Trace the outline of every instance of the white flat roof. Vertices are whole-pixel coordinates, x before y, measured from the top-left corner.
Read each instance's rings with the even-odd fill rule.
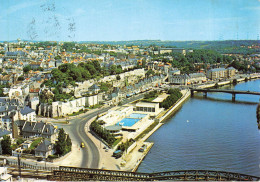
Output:
[[[138,102],[136,105],[136,106],[141,107],[157,107],[155,106],[159,105],[159,103],[155,103],[145,102]]]
[[[0,179],[6,181],[12,177],[12,175],[8,174],[4,174],[6,175],[3,175]]]
[[[169,94],[164,93],[160,95],[158,97],[152,101],[153,102],[159,102],[159,103],[164,101],[169,95]]]

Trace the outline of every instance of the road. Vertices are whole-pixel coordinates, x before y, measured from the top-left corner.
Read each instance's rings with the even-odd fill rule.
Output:
[[[93,142],[87,135],[85,131],[85,127],[89,120],[99,114],[106,112],[114,106],[109,106],[111,107],[104,107],[94,111],[90,111],[80,116],[77,116],[70,120],[70,124],[58,124],[56,125],[60,128],[64,128],[65,132],[68,133],[73,143],[74,141],[79,147],[82,141],[85,145],[85,148],[82,148],[82,156],[78,156],[82,158],[81,166],[79,167],[86,168],[99,168],[99,164],[100,156],[99,151],[97,147]],[[124,104],[129,103],[142,98],[144,94],[140,94],[124,100],[123,99],[122,104]]]

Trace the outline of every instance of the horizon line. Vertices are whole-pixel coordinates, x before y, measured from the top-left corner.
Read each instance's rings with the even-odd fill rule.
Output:
[[[170,42],[168,41],[177,42],[186,42],[190,41],[199,42],[208,41],[206,42],[221,41],[260,41],[257,39],[234,39],[216,40],[170,40],[152,39],[142,39],[124,40],[85,40],[75,41],[57,40],[32,40],[20,39],[21,41],[36,42],[122,42],[139,41],[153,41]],[[6,41],[8,40],[0,40],[0,42],[10,42],[17,41],[18,37],[17,39]]]

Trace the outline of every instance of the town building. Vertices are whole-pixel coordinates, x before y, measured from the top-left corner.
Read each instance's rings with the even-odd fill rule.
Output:
[[[158,52],[159,50],[159,54],[163,54],[168,53],[170,54],[175,53],[180,53],[184,55],[186,55],[186,50],[182,48],[159,48]]]
[[[236,69],[232,67],[230,67],[226,69],[224,68],[220,68],[210,69],[207,73],[207,78],[211,79],[212,80],[224,78],[229,78],[235,76],[236,72]]]
[[[47,158],[49,155],[53,155],[55,152],[53,148],[54,144],[52,144],[49,140],[45,139],[38,145],[38,146],[35,150],[35,156],[38,157]]]
[[[35,110],[34,110],[27,106],[26,106],[20,110],[20,118],[18,119],[22,120],[31,121],[36,121],[36,115]]]
[[[137,103],[136,104],[134,110],[135,111],[137,111],[143,113],[149,113],[151,115],[156,115],[160,112],[159,103],[153,103],[143,102],[139,102]]]
[[[8,174],[7,169],[9,168],[5,167],[0,167],[0,181],[3,182],[12,182],[13,181],[12,176],[13,175]]]
[[[14,127],[13,134],[14,132],[14,137],[22,136],[23,138],[40,137],[46,138],[50,140],[50,141],[54,143],[57,137],[58,130],[57,132],[57,130],[52,124],[43,122],[35,122],[20,120],[14,122]]]

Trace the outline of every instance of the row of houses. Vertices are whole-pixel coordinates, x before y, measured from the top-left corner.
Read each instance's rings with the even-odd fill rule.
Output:
[[[220,78],[230,78],[234,76],[235,76],[236,72],[236,69],[232,67],[228,67],[227,69],[223,68],[218,68],[212,69],[207,72],[207,77],[212,80],[214,80]]]
[[[206,75],[203,73],[194,73],[187,75],[189,74],[180,74],[180,72],[179,70],[175,70],[169,71],[169,81],[171,84],[186,85],[193,84],[197,84],[202,83],[207,81],[207,79],[213,80],[217,79],[230,78],[236,75],[236,69],[232,68],[234,67],[230,67],[226,69],[224,68],[217,68],[209,70]]]
[[[14,122],[13,137],[15,138],[20,137],[27,138],[31,138],[40,137],[48,139],[53,143],[56,141],[57,135],[57,128],[55,128],[52,124],[43,122],[42,121],[38,122],[35,122],[23,120],[18,120]]]

